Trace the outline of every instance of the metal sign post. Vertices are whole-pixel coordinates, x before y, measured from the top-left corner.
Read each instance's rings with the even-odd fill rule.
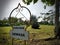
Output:
[[[13,45],[13,41],[14,39],[13,38],[20,39],[20,40],[24,40],[24,44],[26,45],[26,40],[28,40],[29,35],[28,37],[29,33],[24,29],[24,26],[13,26],[13,30],[10,31],[10,36],[11,34],[12,40],[12,45]]]
[[[28,40],[28,38],[29,36],[28,36],[29,35],[28,32],[26,31],[27,28],[24,29],[23,25],[22,27],[21,26],[14,26],[12,31],[10,32],[10,34],[12,38],[12,45],[13,45],[13,41],[14,39],[13,38],[20,39],[20,40],[24,40],[24,45],[26,45],[26,40]],[[12,21],[10,20],[11,19],[11,16],[14,11],[14,10],[18,9],[18,12],[20,12],[22,16],[23,15],[26,18],[24,15],[21,13],[21,9],[23,9],[23,8],[27,9],[28,12],[29,12],[30,15],[30,21],[29,22],[31,23],[31,13],[30,10],[28,8],[24,6],[21,6],[20,2],[17,7],[12,10],[9,17],[9,21]],[[10,23],[11,25],[12,23]],[[20,8],[19,7],[20,7]],[[19,8],[19,9],[18,8]]]

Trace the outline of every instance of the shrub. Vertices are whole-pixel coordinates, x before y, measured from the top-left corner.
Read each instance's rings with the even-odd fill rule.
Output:
[[[39,24],[40,23],[36,22],[32,24],[32,28],[37,29],[39,29]]]

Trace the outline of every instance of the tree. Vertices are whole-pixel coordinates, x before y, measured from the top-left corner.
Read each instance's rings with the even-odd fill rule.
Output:
[[[34,24],[32,23],[37,22],[37,20],[36,16],[32,15],[31,14],[31,18],[30,21],[31,19],[31,24]]]
[[[55,0],[41,0],[42,2],[49,6],[51,6],[55,4]]]
[[[56,12],[55,19],[55,32],[56,38],[58,34],[59,36],[60,30],[59,32],[60,27],[59,22],[59,3],[57,2],[60,2],[60,0],[41,0],[42,2],[49,6],[53,6],[55,4],[56,5],[56,9],[55,14]],[[30,4],[31,2],[35,2],[34,5],[37,1],[36,0],[26,1],[28,0],[24,0],[22,1],[26,4]]]
[[[58,35],[60,39],[60,30],[59,19],[59,3],[60,1],[58,0],[55,1],[56,5],[56,9],[55,14],[56,12],[55,19],[55,36],[58,37]]]
[[[24,3],[28,5],[32,2],[35,4],[38,0],[23,0]]]
[[[50,10],[46,13],[39,13],[43,15],[44,14],[45,15],[43,19],[43,20],[48,23],[48,21],[50,20],[49,24],[50,23],[51,24],[53,24],[53,19],[56,19],[54,18],[55,16],[55,11],[51,10]],[[47,17],[46,18],[46,16],[47,16]],[[45,20],[46,20],[47,21],[45,21]]]
[[[3,23],[8,23],[8,19],[4,18],[3,21]]]
[[[36,16],[32,15],[30,21],[31,19],[32,28],[37,29],[39,28],[39,23],[37,21],[39,17],[37,18]]]
[[[18,20],[16,17],[9,17],[8,20],[9,18],[9,23],[14,25]]]

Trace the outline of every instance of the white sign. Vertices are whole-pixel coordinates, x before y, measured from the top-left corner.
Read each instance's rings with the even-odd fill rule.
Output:
[[[10,35],[11,35],[11,37],[16,38],[16,39],[21,39],[21,40],[28,40],[28,38],[29,36],[28,36],[29,35],[28,32],[22,29],[20,27],[18,28],[18,27],[16,27],[17,29],[11,30]],[[20,29],[19,29],[20,28]],[[21,29],[21,30],[20,29]]]

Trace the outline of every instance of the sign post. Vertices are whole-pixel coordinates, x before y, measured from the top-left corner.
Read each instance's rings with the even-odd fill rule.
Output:
[[[13,30],[11,30],[10,34],[12,38],[12,45],[13,45],[13,38],[20,39],[20,40],[24,40],[24,45],[26,45],[26,40],[28,40],[29,35],[28,37],[29,33],[24,29],[24,26],[13,26]]]
[[[12,45],[13,45],[13,37],[12,39]]]
[[[26,45],[26,40],[24,40],[24,45]],[[26,32],[26,27],[25,30]]]
[[[28,37],[28,33],[25,28],[25,31],[23,26],[22,28],[21,25],[19,29],[19,26],[15,27],[17,26],[13,27],[13,29],[10,33],[11,37],[13,37],[12,40],[12,45],[13,45],[13,38],[19,39],[23,40],[25,40],[24,43],[25,41],[25,44],[23,45],[27,45],[26,44],[26,39],[27,41],[28,39],[29,35]],[[10,18],[11,20],[11,16],[13,12],[17,9],[18,9],[18,14],[20,12],[22,16],[23,15],[23,17],[24,17],[28,20],[23,14],[22,15],[21,11],[24,11],[20,9],[25,9],[29,12],[30,16],[30,24],[31,22],[31,14],[30,10],[26,7],[25,6],[21,6],[20,2],[17,7],[12,10],[9,17],[9,21],[11,21]],[[20,7],[22,8],[19,8]],[[16,16],[15,15],[15,17],[16,17]],[[15,24],[15,23],[14,22],[14,24]]]

